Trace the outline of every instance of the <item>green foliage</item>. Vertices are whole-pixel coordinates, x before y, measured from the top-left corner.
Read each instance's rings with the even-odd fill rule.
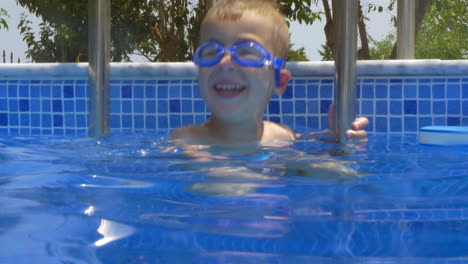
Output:
[[[445,60],[464,59],[468,59],[468,24],[467,7],[464,0],[439,0],[433,2],[428,11],[423,22],[416,41],[416,46],[415,55],[417,59],[441,59]],[[395,33],[391,33],[386,38],[381,41],[377,41],[371,40],[372,47],[370,48],[371,58],[378,60],[391,58],[392,51],[396,42],[396,37]]]
[[[119,0],[111,0],[111,60],[116,62],[121,61],[129,61],[132,54],[136,54],[144,57],[150,61],[186,61],[191,60],[194,49],[198,44],[198,35],[201,22],[207,10],[206,0],[149,0],[141,1]],[[49,61],[70,62],[87,60],[88,41],[87,0],[16,0],[21,6],[26,7],[29,11],[42,19],[39,35],[32,31],[30,20],[23,16],[19,26],[22,35],[28,46],[27,57],[37,62],[42,61]],[[309,24],[320,18],[320,12],[311,10],[310,6],[319,0],[278,0],[278,5],[287,18]]]
[[[309,61],[309,60],[306,55],[304,46],[296,50],[293,49],[293,44],[290,44],[289,47],[289,51],[287,59],[287,61]]]
[[[429,59],[433,58],[442,59],[468,59],[468,7],[465,0],[436,0],[429,9],[418,35],[416,43],[416,58],[421,59]]]
[[[10,18],[9,17],[9,16],[6,10],[2,8],[0,8],[0,30],[2,27],[8,30],[8,25],[4,17]]]
[[[391,57],[395,41],[396,41],[396,36],[394,33],[390,33],[392,34],[387,35],[387,37],[381,41],[375,41],[375,40],[371,38],[370,41],[371,46],[369,50],[370,54],[370,59],[373,60],[389,60]]]

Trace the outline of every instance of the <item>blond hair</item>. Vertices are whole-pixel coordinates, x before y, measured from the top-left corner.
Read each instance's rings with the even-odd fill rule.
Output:
[[[287,58],[289,49],[289,35],[288,26],[282,14],[278,11],[276,3],[274,0],[220,0],[210,9],[202,23],[202,29],[208,17],[213,18],[213,17],[222,21],[237,21],[247,12],[253,12],[256,14],[270,19],[274,26],[273,35],[273,51],[276,57]]]

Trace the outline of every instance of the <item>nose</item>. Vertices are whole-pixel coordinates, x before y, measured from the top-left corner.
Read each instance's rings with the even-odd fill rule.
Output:
[[[227,50],[224,54],[224,55],[221,59],[219,63],[221,65],[225,65],[232,66],[234,63],[233,59],[232,61],[232,56],[230,52],[228,51]]]

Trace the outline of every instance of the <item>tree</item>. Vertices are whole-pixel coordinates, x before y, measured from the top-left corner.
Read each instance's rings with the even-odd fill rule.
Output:
[[[9,16],[6,10],[2,8],[0,8],[0,30],[2,27],[8,30],[8,25],[4,17],[10,18],[9,17]]]
[[[430,7],[418,35],[416,42],[416,58],[421,59],[439,58],[440,59],[468,59],[468,8],[466,0],[437,0]]]
[[[427,13],[423,21],[420,21],[420,28],[417,34],[415,53],[416,59],[468,59],[468,53],[468,23],[467,8],[465,0],[439,0],[434,2],[427,9]],[[395,50],[396,36],[394,32],[381,41],[372,41],[371,54],[371,59],[391,59],[395,58]]]
[[[201,22],[207,10],[207,0],[149,0],[141,1],[119,0],[111,0],[111,61],[129,61],[132,54],[136,54],[144,57],[150,61],[190,61],[195,48],[198,44],[198,34]],[[87,61],[88,32],[87,17],[87,1],[81,0],[15,0],[21,5],[43,20],[40,26],[40,32],[37,36],[32,30],[30,21],[23,16],[19,25],[20,31],[28,46],[27,57],[37,62],[48,61],[68,62],[81,61]],[[290,19],[309,24],[320,18],[320,12],[316,12],[310,9],[312,1],[316,4],[317,0],[278,0],[278,5],[281,11]]]

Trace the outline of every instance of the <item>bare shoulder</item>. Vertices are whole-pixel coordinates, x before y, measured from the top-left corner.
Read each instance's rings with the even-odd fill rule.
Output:
[[[268,121],[264,121],[264,129],[263,140],[272,140],[277,139],[292,140],[296,139],[296,135],[292,129],[288,126],[283,124],[276,123]]]
[[[186,126],[182,126],[177,128],[170,133],[170,139],[188,139],[196,137],[197,134],[199,134],[197,131],[199,130],[198,126],[192,125],[188,125]]]

